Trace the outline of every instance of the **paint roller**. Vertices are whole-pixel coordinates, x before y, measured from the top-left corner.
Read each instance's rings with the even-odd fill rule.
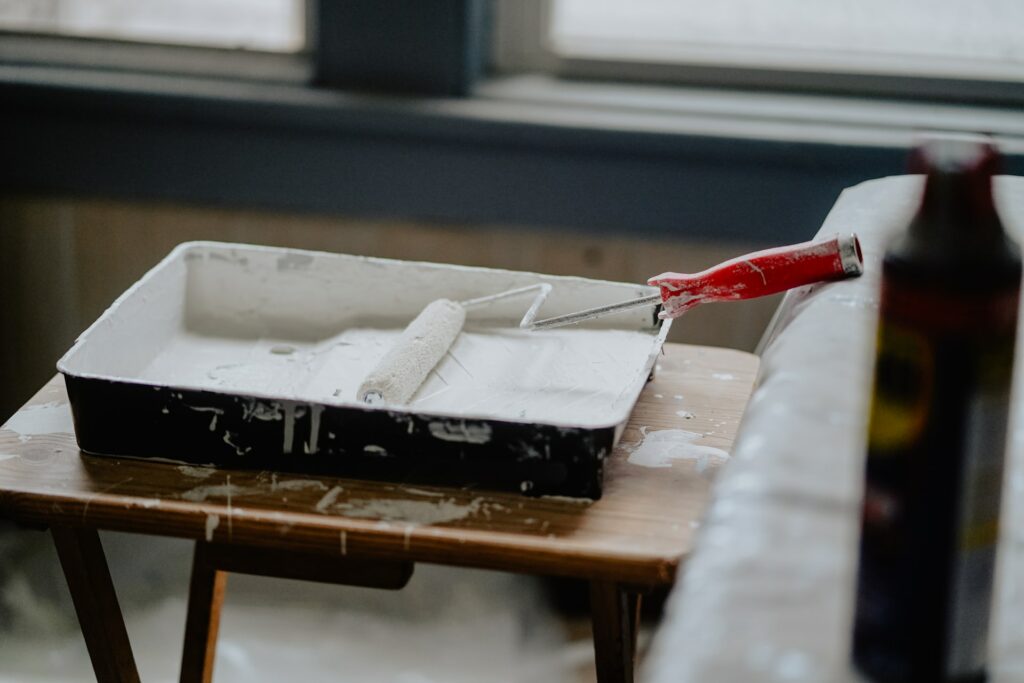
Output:
[[[519,326],[526,327],[531,323],[551,288],[550,284],[540,283],[474,299],[457,302],[446,299],[438,299],[427,305],[403,331],[395,344],[363,381],[356,394],[361,401],[371,404],[403,404],[409,401],[432,370],[451,347],[463,327],[467,309],[485,306],[497,301],[537,293]]]
[[[405,329],[396,343],[366,378],[357,393],[358,399],[371,404],[404,404],[409,400],[454,342],[463,327],[467,309],[490,304],[498,300],[538,292],[520,324],[521,328],[535,330],[555,328],[642,306],[662,306],[659,318],[674,318],[702,303],[756,298],[817,282],[857,276],[863,272],[862,255],[857,235],[849,234],[756,252],[735,258],[696,274],[666,273],[650,279],[647,284],[659,287],[661,293],[536,321],[535,316],[551,289],[551,285],[543,283],[461,302],[440,299],[430,303]]]

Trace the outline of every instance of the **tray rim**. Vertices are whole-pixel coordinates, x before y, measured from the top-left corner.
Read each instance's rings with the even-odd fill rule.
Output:
[[[87,341],[91,333],[115,314],[120,305],[148,283],[173,262],[184,258],[187,252],[200,248],[216,248],[263,252],[269,254],[297,254],[361,260],[366,262],[407,266],[426,266],[468,272],[500,273],[518,275],[526,274],[581,284],[597,284],[635,287],[657,292],[657,287],[626,282],[475,266],[425,261],[417,261],[264,245],[203,240],[193,240],[180,243],[114,300],[95,321],[84,330],[56,363],[56,370],[64,376],[84,380],[100,380],[173,390],[202,391],[227,396],[242,396],[268,401],[289,402],[314,406],[351,408],[428,416],[440,419],[494,421],[515,424],[533,424],[572,429],[599,430],[619,427],[627,422],[636,404],[635,398],[621,418],[608,421],[585,423],[536,419],[521,421],[493,415],[443,411],[429,412],[413,410],[406,405],[388,405],[372,406],[353,401],[329,402],[286,397],[255,391],[228,391],[218,388],[145,381],[137,378],[71,370],[68,365],[73,356]],[[652,336],[648,357],[628,391],[638,397],[652,370],[667,338],[673,320],[661,320]]]

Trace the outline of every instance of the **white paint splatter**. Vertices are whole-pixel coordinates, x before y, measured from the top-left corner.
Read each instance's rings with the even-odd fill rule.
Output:
[[[275,475],[271,485],[271,491],[275,492],[279,490],[289,491],[293,491],[311,489],[327,490],[327,486],[322,481],[310,479],[297,479],[281,481],[277,481]]]
[[[387,456],[387,451],[385,448],[375,445],[370,444],[363,447],[364,452],[383,456]]]
[[[646,467],[660,468],[671,467],[674,460],[696,460],[696,471],[702,473],[710,466],[718,466],[728,459],[728,453],[721,449],[695,444],[703,435],[699,433],[676,429],[649,432],[644,439],[631,453],[628,459],[629,463]]]
[[[315,506],[316,511],[323,513],[331,506],[335,503],[339,495],[343,491],[343,487],[339,486],[334,486],[324,494],[324,496],[319,500]]]
[[[195,478],[203,479],[207,478],[216,472],[215,468],[209,467],[192,466],[186,465],[182,465],[175,468],[183,475]]]
[[[231,496],[243,496],[247,494],[258,492],[259,489],[243,487],[226,483],[226,484],[203,486],[197,487],[183,493],[180,498],[194,502],[203,502],[210,498],[227,497],[229,500]]]
[[[0,453],[0,461],[2,461],[10,459],[20,458],[22,456],[15,454],[8,454]]]
[[[556,501],[577,504],[589,504],[594,502],[593,499],[582,497],[572,497],[561,495],[542,495],[541,498],[545,500]]]
[[[205,530],[205,538],[207,542],[212,542],[214,531],[219,525],[220,519],[218,515],[214,514],[208,514],[206,519]]]
[[[428,428],[433,437],[439,439],[451,442],[458,442],[476,444],[487,444],[491,439],[492,428],[487,423],[469,424],[464,421],[437,421],[429,423]]]
[[[717,380],[728,381],[736,379],[734,375],[729,373],[713,373],[712,377]]]
[[[691,419],[696,416],[691,411],[680,410],[681,411],[676,411],[676,415],[681,417],[685,419]]]
[[[253,401],[243,409],[243,420],[248,421],[255,419],[262,421],[275,421],[282,420],[283,416],[281,408],[278,403],[265,403],[257,401]]]
[[[207,412],[212,413],[212,418],[209,427],[209,431],[215,431],[218,417],[219,416],[224,414],[224,410],[216,407],[208,407],[185,405],[190,409],[197,412]]]
[[[340,551],[343,556],[347,554],[347,533],[343,529],[340,533]]]
[[[676,400],[683,400],[683,395],[676,394],[673,398]]]
[[[449,498],[444,500],[426,501],[418,501],[403,499],[372,499],[347,502],[338,506],[344,510],[347,517],[378,519],[385,524],[390,521],[418,525],[438,524],[460,520],[476,514],[484,507],[483,498],[477,498],[468,503],[459,503]]]
[[[764,271],[750,260],[744,260],[743,263],[748,266],[760,276],[764,285],[767,285],[767,280]]]
[[[18,434],[20,442],[24,443],[28,441],[34,436],[61,433],[74,434],[74,426],[69,404],[55,401],[43,404],[24,407],[14,415],[3,425],[2,429]]]
[[[443,497],[445,494],[441,492],[434,491],[430,491],[421,489],[409,487],[403,487],[404,491],[411,494],[424,496],[435,497]]]

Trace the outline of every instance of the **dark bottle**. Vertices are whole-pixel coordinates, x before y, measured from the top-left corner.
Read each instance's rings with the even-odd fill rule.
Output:
[[[991,184],[999,158],[994,148],[982,138],[932,139],[915,150],[913,163],[926,177],[922,201],[907,230],[892,243],[884,258],[874,384],[871,407],[853,645],[853,662],[870,680],[892,682],[984,681],[985,669],[1021,271],[1019,249],[1008,239],[994,205]]]

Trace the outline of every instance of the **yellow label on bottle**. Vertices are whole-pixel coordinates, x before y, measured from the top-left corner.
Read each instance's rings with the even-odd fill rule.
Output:
[[[873,455],[883,455],[909,446],[919,439],[926,427],[932,395],[934,372],[933,354],[928,339],[923,334],[882,319],[878,331],[875,382],[870,413],[869,446]]]

